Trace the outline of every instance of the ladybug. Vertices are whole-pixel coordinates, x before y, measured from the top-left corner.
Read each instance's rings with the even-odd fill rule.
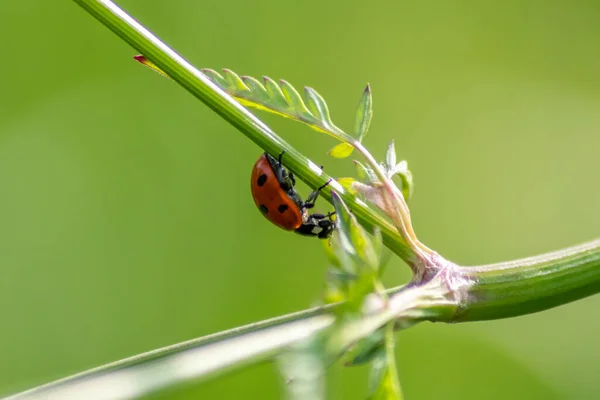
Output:
[[[253,168],[251,178],[251,189],[254,202],[264,216],[271,222],[284,230],[293,231],[299,234],[309,236],[315,236],[321,239],[329,238],[332,234],[336,227],[330,217],[335,213],[323,214],[309,214],[307,210],[314,206],[321,190],[329,184],[328,182],[309,195],[305,202],[294,188],[296,182],[293,173],[284,168],[281,162],[283,151],[277,159],[266,152],[260,156]]]

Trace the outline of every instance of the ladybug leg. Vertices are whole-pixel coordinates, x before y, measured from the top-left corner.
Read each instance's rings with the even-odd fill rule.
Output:
[[[333,212],[326,214],[311,214],[306,222],[302,226],[295,230],[295,232],[302,235],[311,236],[315,236],[321,239],[326,239],[330,237],[336,228],[335,222],[331,220],[331,216],[335,213]]]
[[[280,168],[281,174],[277,177],[282,179],[279,181],[283,181],[287,178],[291,181],[291,185],[292,187],[296,185],[295,177],[293,173],[292,172],[285,169],[285,168]],[[278,166],[282,167],[282,158],[286,150],[282,150],[278,157]]]
[[[316,201],[320,193],[320,191],[329,185],[331,181],[331,178],[330,180],[316,190],[310,193],[307,199],[303,204],[303,207],[307,209],[314,207]]]
[[[330,237],[333,233],[336,228],[336,226],[334,222],[328,219],[327,220],[323,220],[319,225],[322,229],[322,231],[316,236],[320,239],[326,239]]]
[[[322,218],[318,220],[318,225],[321,229],[321,233],[320,231],[317,236],[319,239],[326,239],[330,237],[336,228],[335,221],[331,220],[331,216],[335,214],[335,211],[327,214]]]
[[[294,231],[297,233],[304,236],[319,236],[317,235],[321,232],[315,232],[316,227],[318,226],[314,224],[309,221],[307,221],[307,222],[303,224],[298,228]]]
[[[337,212],[333,211],[326,214],[317,213],[311,214],[310,213],[309,218],[311,218],[320,226],[324,226],[328,224],[334,224],[334,223],[331,219],[332,216],[336,214],[336,213]]]
[[[281,168],[275,171],[276,177],[280,185],[283,190],[288,191],[294,187],[295,181],[293,175],[283,168]]]
[[[285,150],[279,154],[277,161],[278,165],[276,166],[279,168],[274,168],[274,172],[278,181],[280,184],[281,188],[286,191],[292,190],[296,183],[293,173],[282,166],[282,158],[285,152]]]
[[[279,166],[283,165],[282,164],[282,159],[283,155],[285,152],[285,150],[281,150],[283,151],[279,154],[278,159]]]
[[[295,177],[294,175],[290,170],[288,176],[292,183],[292,186],[295,186],[296,184]]]

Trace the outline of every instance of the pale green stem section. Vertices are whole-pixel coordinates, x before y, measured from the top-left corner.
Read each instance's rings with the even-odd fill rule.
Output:
[[[386,308],[355,323],[336,330],[336,335],[331,338],[332,351],[342,351],[345,347],[394,320],[399,328],[407,328],[421,321],[446,322],[461,322],[510,317],[539,311],[580,299],[600,291],[600,239],[579,246],[531,258],[487,266],[467,268],[448,265],[432,280],[420,286],[390,289],[390,299]],[[334,305],[315,308],[223,332],[149,352],[78,374],[31,390],[15,396],[10,399],[52,399],[77,398],[96,399],[94,392],[103,395],[102,399],[122,399],[134,397],[185,381],[207,379],[253,363],[263,361],[283,352],[288,347],[332,326],[335,320],[331,310]]]
[[[9,397],[4,400],[29,399],[59,400],[67,399],[106,400],[131,399],[191,380],[205,380],[228,371],[275,356],[290,346],[307,339],[332,325],[335,319],[332,314],[311,315],[307,318],[296,315],[297,321],[284,316],[285,323],[272,325],[274,321],[265,321],[230,332],[219,333],[217,337],[207,337],[182,343],[145,353],[94,369]]]
[[[159,349],[122,360],[44,385],[10,397],[4,400],[29,399],[60,399],[83,398],[87,400],[130,399],[190,380],[199,381],[212,378],[217,375],[274,357],[293,345],[301,342],[333,326],[336,318],[330,311],[335,305],[316,308],[253,324]],[[438,294],[439,286],[432,285],[429,289],[413,287],[406,290],[398,287],[395,302],[391,299],[390,306],[358,323],[349,324],[334,339],[336,348],[331,350],[336,354],[361,337],[398,318],[412,325],[422,320],[428,319],[439,310],[452,308],[451,304]],[[418,311],[427,308],[425,313]]]

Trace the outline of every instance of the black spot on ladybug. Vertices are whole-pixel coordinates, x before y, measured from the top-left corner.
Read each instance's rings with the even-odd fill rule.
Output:
[[[258,186],[261,187],[264,185],[267,179],[267,175],[265,174],[263,174],[258,177],[257,182]]]
[[[265,214],[269,213],[268,212],[268,208],[264,205],[261,204],[259,207],[262,213],[263,212]]]
[[[289,208],[288,205],[284,204],[281,204],[278,208],[279,213],[284,213]]]

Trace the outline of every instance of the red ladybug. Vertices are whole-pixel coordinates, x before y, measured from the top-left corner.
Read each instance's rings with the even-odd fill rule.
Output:
[[[335,223],[331,219],[333,213],[325,214],[309,214],[307,210],[313,207],[320,192],[329,182],[312,192],[304,202],[294,188],[295,182],[294,175],[283,167],[281,160],[284,153],[282,152],[277,159],[265,152],[254,165],[251,178],[251,191],[256,205],[267,219],[284,230],[293,230],[300,235],[315,236],[321,239],[329,238],[335,229]]]

